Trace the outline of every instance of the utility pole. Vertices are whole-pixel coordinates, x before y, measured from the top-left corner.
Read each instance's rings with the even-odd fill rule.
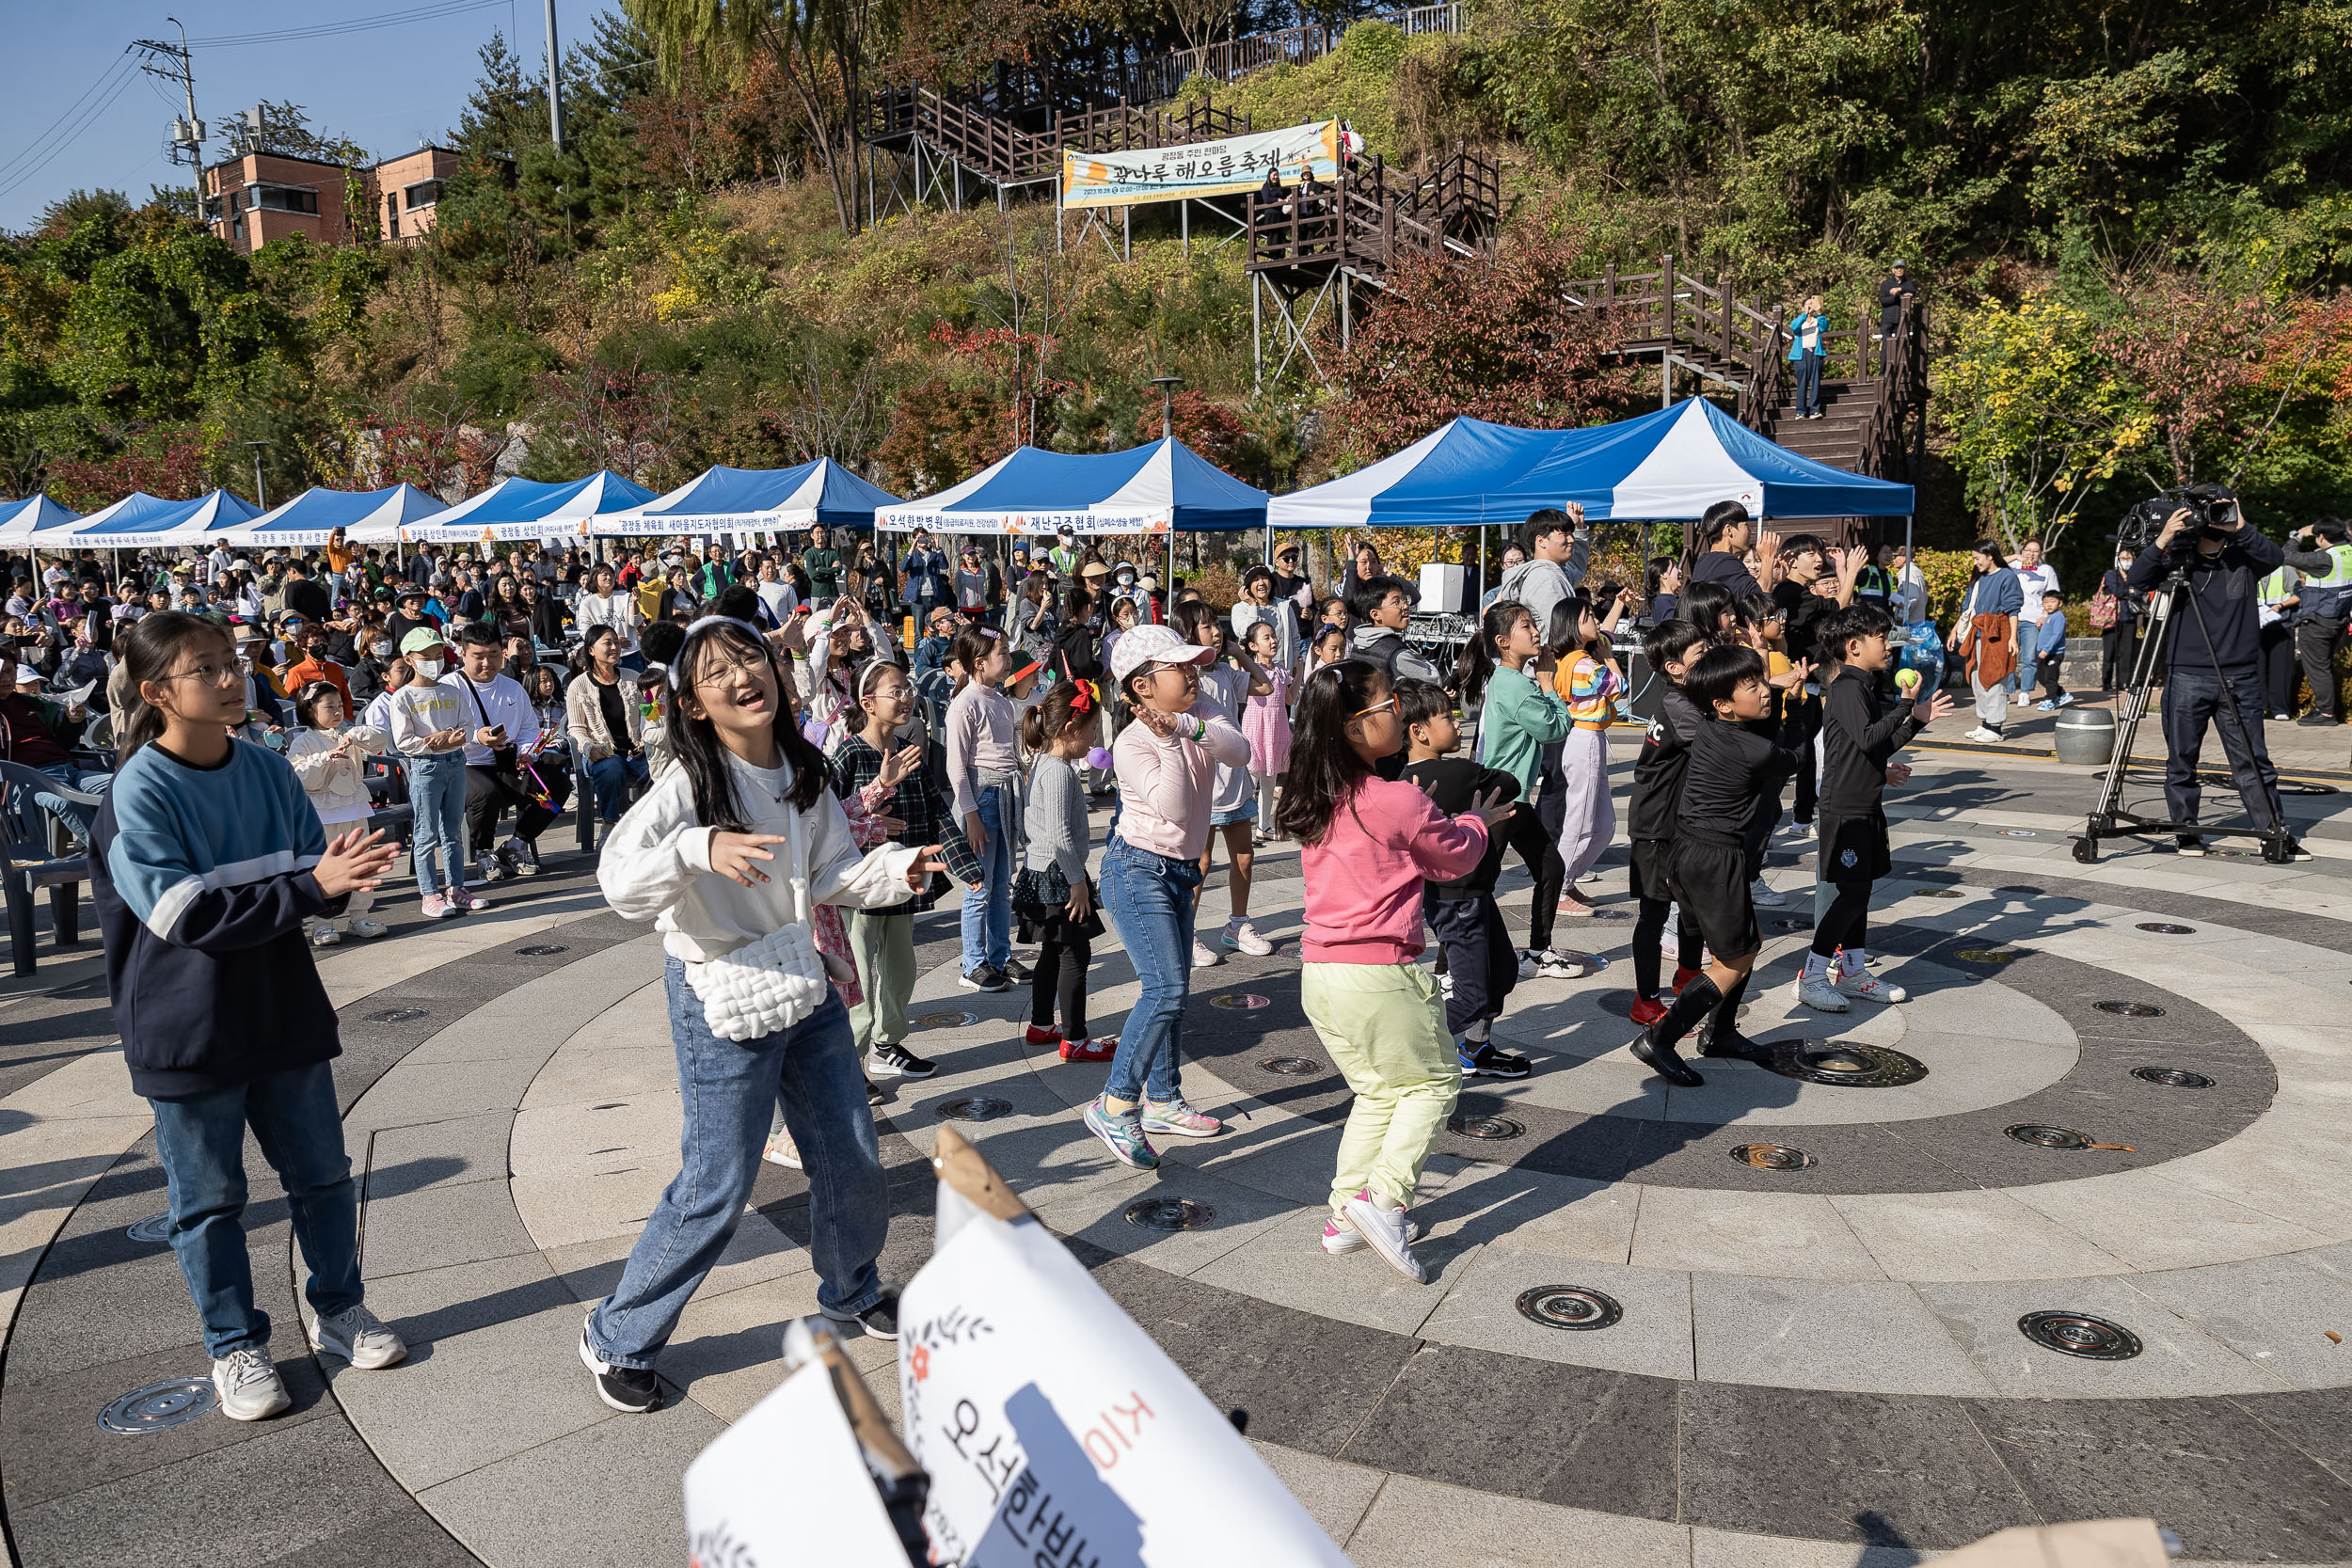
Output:
[[[138,40],[132,46],[147,55],[142,71],[183,87],[186,118],[171,122],[166,151],[171,163],[187,165],[194,172],[193,178],[199,217],[203,211],[201,143],[206,139],[206,126],[198,117],[194,95],[192,65],[183,24],[175,17],[166,17],[180,28],[181,40],[176,45],[163,40]]]
[[[244,444],[247,445],[252,451],[256,489],[256,503],[264,513],[268,510],[263,481],[262,457],[262,448],[275,443],[263,440],[246,440]]]
[[[564,124],[561,100],[559,66],[560,62],[555,0],[545,0],[544,9],[547,39],[547,63],[550,107],[550,123],[554,149],[560,154],[564,150]]]

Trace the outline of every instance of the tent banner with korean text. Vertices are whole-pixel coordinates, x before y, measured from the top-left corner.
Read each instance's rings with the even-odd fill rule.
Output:
[[[1337,179],[1342,132],[1338,119],[1199,143],[1109,152],[1064,151],[1063,206],[1074,208],[1119,206],[1244,193],[1260,189],[1269,168],[1286,184],[1295,184],[1308,171],[1323,182]]]
[[[1026,1212],[1009,1221],[977,1213],[955,1228],[906,1287],[900,1304],[899,1373],[905,1446],[930,1478],[924,1522],[932,1561],[944,1568],[1023,1568],[1045,1563],[1122,1568],[1345,1568],[1347,1559],[1216,1405],[1040,1222]],[[949,1220],[950,1187],[941,1182],[942,1222]]]

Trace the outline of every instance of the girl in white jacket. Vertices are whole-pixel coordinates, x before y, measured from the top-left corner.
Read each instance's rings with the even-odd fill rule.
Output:
[[[390,750],[388,732],[365,726],[342,727],[346,717],[342,691],[329,682],[320,681],[304,686],[294,698],[299,726],[288,734],[285,752],[331,842],[345,825],[366,820],[373,811],[363,772],[364,758]],[[307,922],[313,947],[336,946],[345,931],[363,938],[382,937],[389,928],[369,917],[373,893],[363,887],[350,895],[343,917],[319,916]]]
[[[781,1086],[787,1124],[811,1183],[811,1248],[823,1314],[881,1338],[897,1338],[896,1291],[884,1289],[875,1266],[885,1234],[889,1196],[847,1011],[827,981],[805,921],[814,903],[881,909],[907,900],[942,866],[938,847],[858,848],[829,783],[827,763],[799,729],[774,654],[751,623],[712,616],[694,622],[671,669],[677,674],[669,736],[676,759],[611,832],[598,871],[609,904],[626,918],[651,919],[665,937],[667,998],[685,1111],[681,1168],[648,1219],[616,1287],[587,1319],[579,1351],[605,1404],[629,1414],[654,1409],[660,1396],[652,1366],[691,1295],[730,1242],[754,1182]]]

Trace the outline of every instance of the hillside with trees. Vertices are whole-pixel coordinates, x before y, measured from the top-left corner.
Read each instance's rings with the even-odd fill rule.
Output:
[[[1047,68],[1072,71],[1342,12],[1175,4],[1131,9],[1045,0],[783,7],[733,0],[631,0],[566,62],[567,147],[549,142],[544,84],[501,39],[483,49],[478,84],[445,141],[462,159],[428,243],[326,248],[282,241],[244,259],[192,222],[189,194],[73,193],[0,247],[0,487],[92,507],[126,492],[248,488],[256,440],[274,498],[307,484],[415,483],[453,497],[505,472],[560,478],[608,465],[659,488],[715,463],[766,467],[829,454],[905,493],[946,485],[1024,441],[1072,451],[1114,449],[1158,433],[1150,376],[1181,374],[1180,433],[1254,483],[1288,488],[1372,460],[1452,413],[1569,425],[1655,405],[1609,356],[1606,327],[1562,300],[1560,280],[1675,256],[1773,300],[1822,293],[1838,326],[1863,321],[1871,286],[1897,255],[1925,282],[1936,364],[1923,516],[1947,536],[2097,526],[2156,485],[2233,480],[2261,513],[2299,518],[2352,510],[2352,309],[2337,298],[2352,261],[2352,15],[2321,0],[1922,8],[1910,0],[1675,7],[1659,0],[1476,0],[1466,33],[1415,36],[1362,20],[1322,59],[1184,91],[1251,114],[1261,128],[1344,115],[1391,164],[1410,165],[1466,140],[1505,160],[1509,214],[1495,269],[1422,268],[1369,310],[1335,392],[1309,375],[1252,387],[1248,292],[1235,246],[1180,245],[1170,212],[1138,209],[1131,261],[1096,241],[1057,253],[1051,202],[873,217],[848,95],[888,80],[974,86]]]

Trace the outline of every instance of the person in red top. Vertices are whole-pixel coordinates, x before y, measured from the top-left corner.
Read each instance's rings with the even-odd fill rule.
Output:
[[[72,758],[71,747],[78,742],[83,712],[20,689],[15,648],[0,646],[0,758],[35,769],[71,789],[87,794],[102,794],[111,783],[111,774],[83,769]],[[97,812],[97,806],[38,791],[34,802],[64,823],[77,843],[87,847]]]
[[[1461,816],[1447,816],[1416,784],[1380,779],[1374,765],[1402,749],[1406,732],[1388,672],[1365,661],[1345,660],[1318,669],[1304,682],[1287,784],[1276,816],[1281,832],[1301,843],[1306,911],[1301,992],[1302,1009],[1356,1096],[1341,1143],[1324,1250],[1340,1254],[1368,1243],[1394,1270],[1418,1284],[1429,1275],[1412,1252],[1405,1208],[1456,1102],[1463,1072],[1435,976],[1413,962],[1423,950],[1422,895],[1425,881],[1454,881],[1477,868],[1486,852],[1490,826],[1511,816],[1517,802],[1505,789],[1478,794]]]
[[[359,711],[353,705],[347,675],[342,667],[327,657],[328,632],[324,625],[310,621],[300,626],[293,636],[302,651],[302,657],[283,667],[280,675],[287,691],[293,693],[314,682],[325,681],[336,687],[342,696],[346,715]]]

